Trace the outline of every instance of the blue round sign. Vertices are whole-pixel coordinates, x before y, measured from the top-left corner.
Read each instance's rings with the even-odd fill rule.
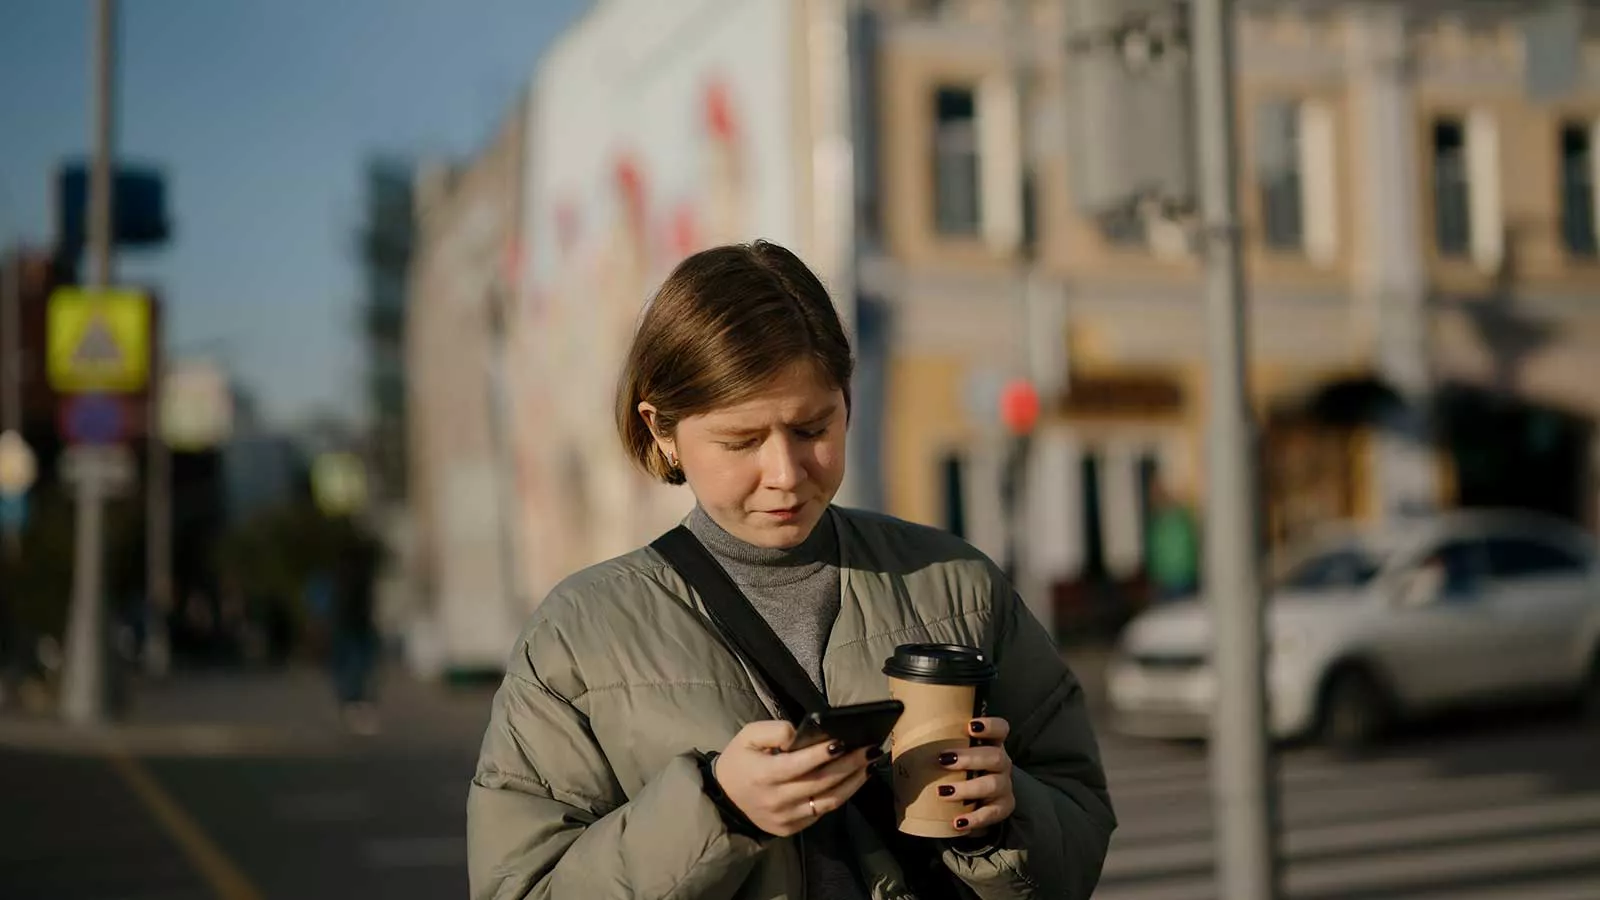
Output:
[[[117,398],[105,395],[87,394],[70,398],[63,418],[67,440],[72,443],[99,444],[113,443],[122,440],[126,425],[122,402]]]

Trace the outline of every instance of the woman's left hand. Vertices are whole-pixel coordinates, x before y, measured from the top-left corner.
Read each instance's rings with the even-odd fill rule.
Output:
[[[991,717],[973,720],[969,725],[969,735],[981,745],[942,754],[939,763],[948,770],[974,772],[974,776],[961,784],[940,786],[941,796],[965,802],[977,802],[977,808],[958,817],[953,825],[964,833],[980,833],[997,825],[1009,818],[1015,810],[1012,774],[1013,764],[1003,744],[1009,734],[1009,723],[1004,719]]]

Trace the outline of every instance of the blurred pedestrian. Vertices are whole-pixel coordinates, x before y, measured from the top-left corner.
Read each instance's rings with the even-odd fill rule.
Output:
[[[381,556],[377,541],[358,525],[347,521],[330,584],[326,585],[326,603],[330,604],[329,618],[334,686],[344,724],[353,733],[364,735],[377,734],[380,725],[375,698],[374,674],[378,660],[378,639],[374,615],[376,581]]]
[[[1177,500],[1164,486],[1157,484],[1152,492],[1152,512],[1147,543],[1147,576],[1158,601],[1164,602],[1194,596],[1199,588],[1200,545],[1196,517],[1188,507]]]
[[[879,747],[847,752],[837,743],[786,751],[794,730],[754,661],[736,654],[702,614],[702,602],[655,547],[642,548],[569,577],[542,603],[518,639],[496,699],[468,799],[469,878],[473,897],[674,898],[678,900],[866,900],[870,897],[1086,900],[1097,882],[1115,822],[1081,688],[1050,638],[988,557],[942,531],[831,505],[844,476],[853,355],[824,285],[784,248],[761,242],[706,250],[682,262],[649,303],[628,356],[614,412],[626,452],[646,473],[668,484],[687,484],[698,503],[683,524],[745,595],[816,689],[840,704],[886,698],[885,660],[900,642],[936,641],[978,647],[999,666],[985,716],[966,724],[970,743],[941,755],[939,764],[970,777],[951,788],[954,840],[896,836],[893,810],[850,801],[884,796]]]

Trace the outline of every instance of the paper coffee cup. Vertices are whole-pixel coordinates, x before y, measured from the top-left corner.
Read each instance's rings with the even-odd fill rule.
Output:
[[[925,837],[942,838],[959,836],[953,821],[973,804],[938,797],[938,786],[966,781],[969,773],[948,771],[937,762],[942,753],[972,746],[967,724],[984,710],[988,685],[996,675],[993,664],[976,648],[950,644],[909,644],[898,647],[883,669],[888,678],[890,695],[906,706],[891,735],[891,756],[898,829],[903,833]]]

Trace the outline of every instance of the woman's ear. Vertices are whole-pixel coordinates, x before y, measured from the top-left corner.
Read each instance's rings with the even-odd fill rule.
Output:
[[[639,402],[637,409],[638,413],[644,422],[661,453],[670,461],[676,462],[676,453],[673,441],[662,433],[660,416],[657,408],[648,402]]]

